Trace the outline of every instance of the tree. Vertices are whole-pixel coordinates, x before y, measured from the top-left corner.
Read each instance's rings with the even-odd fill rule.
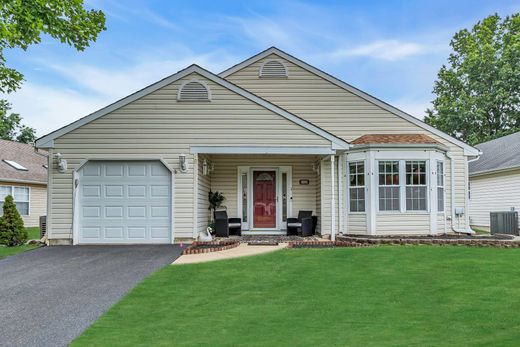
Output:
[[[9,103],[5,100],[0,100],[0,139],[15,141],[25,143],[33,143],[36,137],[34,129],[25,125],[21,124],[22,119],[19,114],[13,113],[9,113],[11,107]]]
[[[23,75],[18,71],[7,66],[4,51],[6,49],[20,48],[26,51],[30,45],[41,43],[41,35],[45,34],[64,43],[74,47],[77,51],[82,51],[89,46],[90,42],[95,41],[101,31],[106,30],[105,23],[105,16],[103,12],[94,10],[85,10],[83,0],[3,0],[0,6],[0,92],[9,93],[19,88],[23,80]]]
[[[27,240],[28,236],[26,229],[25,229],[23,220],[17,210],[12,196],[8,195],[4,200],[3,209],[3,214],[0,218],[0,243],[9,246],[15,246],[24,244]]]
[[[441,67],[433,91],[436,95],[432,109],[428,109],[425,122],[457,138],[473,145],[515,132],[520,131],[520,13],[501,19],[498,14],[494,14],[477,23],[471,30],[464,29],[455,34],[450,44],[453,50],[448,59],[448,64]]]

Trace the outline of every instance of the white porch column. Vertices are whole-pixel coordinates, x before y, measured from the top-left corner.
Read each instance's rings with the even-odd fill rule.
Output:
[[[378,181],[376,171],[377,170],[375,158],[375,154],[373,151],[369,151],[367,157],[367,171],[368,179],[366,183],[368,187],[368,205],[366,217],[367,228],[367,232],[370,236],[376,234],[376,220],[377,206],[378,202],[376,199],[376,189],[378,189]]]
[[[336,210],[335,201],[335,156],[331,154],[330,158],[331,166],[331,240],[335,242],[336,236],[336,219],[335,208]]]
[[[193,155],[193,167],[192,165],[193,173],[193,230],[192,234],[195,239],[197,238],[198,234],[198,173],[199,175],[198,168],[199,170],[198,154],[196,153],[194,154]]]
[[[343,188],[344,188],[343,180],[344,170],[345,158],[342,153],[338,158],[339,162],[338,163],[338,222],[339,226],[338,233],[343,235],[344,229],[344,212],[343,208],[344,194]]]
[[[438,175],[437,168],[437,161],[434,156],[434,152],[430,152],[429,157],[429,186],[430,192],[429,196],[430,212],[430,234],[435,234],[437,231],[437,216],[438,210],[437,197],[438,199],[437,192],[437,179]]]

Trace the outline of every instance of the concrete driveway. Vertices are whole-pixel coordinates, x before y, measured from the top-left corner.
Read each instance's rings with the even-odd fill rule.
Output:
[[[23,253],[0,260],[0,346],[64,346],[69,343],[142,279],[155,270],[175,260],[182,253],[178,245],[142,245],[136,246],[63,246],[45,247]]]

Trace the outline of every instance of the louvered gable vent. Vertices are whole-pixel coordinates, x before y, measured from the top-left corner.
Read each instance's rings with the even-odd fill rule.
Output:
[[[179,92],[178,97],[178,101],[210,101],[210,94],[209,90],[205,85],[200,82],[196,81],[190,81],[182,86]]]
[[[262,65],[260,69],[260,77],[281,78],[285,78],[289,75],[285,66],[282,62],[275,60],[269,60]]]

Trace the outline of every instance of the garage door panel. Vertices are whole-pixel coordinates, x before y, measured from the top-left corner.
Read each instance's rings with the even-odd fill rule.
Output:
[[[171,236],[171,173],[162,163],[153,161],[147,162],[97,162],[93,161],[86,164],[83,169],[79,171],[80,181],[79,193],[80,214],[79,243],[169,243]]]

